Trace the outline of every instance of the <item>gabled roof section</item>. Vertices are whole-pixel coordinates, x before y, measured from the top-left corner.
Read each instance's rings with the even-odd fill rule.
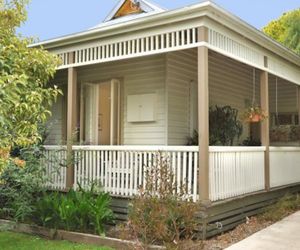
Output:
[[[149,1],[145,0],[120,0],[118,4],[115,7],[108,15],[105,19],[104,22],[108,22],[115,19],[131,15],[136,17],[140,14],[146,13],[153,14],[159,13],[164,11],[166,10],[157,5]]]

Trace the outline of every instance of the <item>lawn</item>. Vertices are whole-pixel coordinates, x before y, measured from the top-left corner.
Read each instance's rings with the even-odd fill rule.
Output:
[[[89,245],[77,244],[65,241],[55,241],[47,240],[34,236],[30,236],[23,234],[14,233],[8,232],[0,232],[0,249],[3,250],[112,250],[111,248],[105,247],[98,247]]]

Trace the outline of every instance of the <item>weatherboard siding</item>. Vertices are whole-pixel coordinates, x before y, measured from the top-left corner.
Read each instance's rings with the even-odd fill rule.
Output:
[[[197,127],[197,49],[189,49],[165,54],[96,65],[78,68],[78,83],[91,82],[97,83],[114,78],[120,79],[121,83],[121,143],[125,145],[183,145],[187,144],[187,139]],[[211,51],[209,51],[209,98],[210,106],[223,106],[228,105],[239,110],[240,119],[246,107],[252,102],[253,84],[253,69],[248,66]],[[155,114],[155,122],[127,123],[127,95],[149,94],[156,93]],[[292,113],[297,112],[297,100],[296,85],[283,80],[279,80],[278,91],[278,112]],[[47,144],[58,144],[62,141],[63,105],[65,96],[53,106],[53,116],[49,119],[50,129],[50,134],[47,140]],[[270,111],[275,113],[275,77],[270,75]],[[67,75],[65,70],[58,72],[53,82],[57,84],[67,84]],[[259,70],[256,70],[256,102],[260,104]],[[243,123],[244,133],[236,145],[249,136],[249,124]],[[196,95],[192,99],[192,94]]]
[[[214,105],[223,106],[228,105],[238,110],[239,119],[243,120],[242,119],[243,113],[248,106],[248,105],[252,103],[253,89],[253,68],[246,65],[225,57],[214,52],[209,52],[209,92],[210,106],[216,106]],[[260,100],[259,73],[260,72],[256,71],[255,98],[257,104],[259,105]],[[243,133],[241,137],[237,143],[238,144],[249,136],[249,123],[243,123]]]
[[[167,78],[166,85],[168,102],[168,113],[167,117],[168,121],[168,145],[187,145],[187,137],[191,135],[193,130],[196,128],[191,118],[193,112],[191,107],[192,103],[191,92],[190,90],[191,86],[197,82],[197,57],[196,50],[193,49],[187,50],[169,53],[167,55],[167,73],[166,71]],[[195,96],[194,103],[198,101]]]
[[[78,81],[82,83],[89,82],[99,83],[111,79],[120,79],[121,83],[121,143],[127,145],[165,145],[165,85],[165,56],[159,55],[122,61],[78,68]],[[152,94],[156,94],[157,99],[155,105],[155,122],[147,122],[133,123],[127,122],[127,95]]]
[[[278,79],[277,84],[277,99],[276,96],[276,79],[273,75],[269,77],[270,100],[270,112],[275,114],[276,110],[276,104],[277,102],[278,112],[281,113],[297,113],[298,111],[298,100],[297,91],[298,85],[294,84],[282,79]]]
[[[197,82],[197,49],[192,49],[183,51],[169,53],[167,57],[167,83],[168,121],[168,145],[186,145],[187,139],[197,127],[197,112],[192,111],[192,105],[197,108],[197,95],[193,102],[191,94],[197,94],[197,88],[190,91],[190,83],[194,81]],[[253,71],[251,67],[210,51],[209,54],[209,100],[210,106],[223,106],[228,105],[238,110],[240,119],[248,103],[252,103],[253,83]],[[260,104],[259,72],[256,70],[256,102]],[[244,130],[243,134],[237,144],[249,136],[249,124],[245,123],[243,125]],[[192,119],[191,115],[195,116]]]
[[[63,140],[63,133],[65,132],[66,124],[66,116],[65,111],[66,113],[67,93],[67,72],[66,70],[62,70],[57,72],[55,78],[51,81],[50,85],[56,85],[63,91],[63,95],[59,95],[57,98],[56,102],[54,102],[52,107],[51,109],[51,113],[52,113],[47,122],[46,127],[47,131],[46,132],[48,135],[45,141],[46,146],[47,145],[60,145],[64,143]]]

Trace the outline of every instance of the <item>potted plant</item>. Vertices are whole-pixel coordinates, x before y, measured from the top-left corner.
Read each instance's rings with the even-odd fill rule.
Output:
[[[245,121],[254,123],[256,122],[260,122],[266,119],[267,117],[267,116],[263,110],[258,106],[251,106],[245,111],[243,116]]]

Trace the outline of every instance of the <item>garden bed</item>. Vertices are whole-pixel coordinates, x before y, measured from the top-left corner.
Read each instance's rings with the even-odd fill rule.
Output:
[[[203,246],[201,250],[219,250],[224,249],[248,237],[257,232],[262,230],[271,225],[300,210],[300,197],[298,193],[294,195],[287,195],[271,206],[265,209],[264,213],[260,214],[261,215],[251,217],[246,219],[246,222],[238,226],[234,229],[228,232],[205,241],[203,241]]]
[[[139,246],[136,242],[107,237],[81,233],[50,229],[34,225],[30,225],[21,223],[17,223],[7,220],[0,219],[0,227],[8,231],[19,233],[23,233],[27,234],[40,236],[48,239],[55,240],[64,240],[72,242],[84,244],[88,244],[100,246],[107,246],[116,249],[133,249]],[[164,247],[158,246],[149,246],[148,249],[165,249]]]

